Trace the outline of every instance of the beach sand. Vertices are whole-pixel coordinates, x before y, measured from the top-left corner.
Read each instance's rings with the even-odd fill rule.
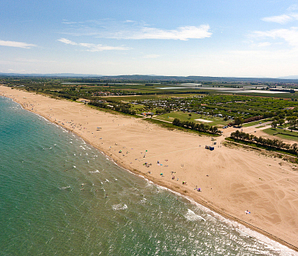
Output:
[[[264,155],[258,152],[241,148],[223,146],[224,136],[217,138],[214,151],[206,150],[204,145],[212,145],[211,138],[174,130],[170,130],[147,122],[141,119],[107,113],[93,109],[81,103],[59,100],[40,95],[6,87],[0,85],[0,95],[11,98],[22,105],[26,109],[38,114],[55,123],[75,133],[113,159],[117,164],[158,184],[180,193],[190,198],[225,217],[234,220],[271,238],[293,249],[298,251],[298,170],[296,166],[280,159]],[[234,129],[230,129],[225,131],[225,136]],[[199,187],[201,191],[197,191]],[[250,213],[246,213],[247,209]]]

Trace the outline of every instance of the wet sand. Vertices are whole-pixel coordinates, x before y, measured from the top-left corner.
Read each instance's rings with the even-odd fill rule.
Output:
[[[55,123],[75,133],[113,159],[117,164],[158,184],[180,193],[222,215],[245,225],[293,249],[298,251],[298,172],[297,166],[279,159],[241,148],[223,146],[224,135],[216,139],[215,151],[206,150],[204,145],[212,145],[211,138],[174,130],[169,130],[147,122],[141,119],[107,113],[93,109],[83,104],[64,100],[58,100],[48,97],[0,86],[0,95],[11,98],[22,105],[26,109],[38,114]],[[225,130],[226,137],[232,130]],[[246,213],[247,209],[250,213]]]

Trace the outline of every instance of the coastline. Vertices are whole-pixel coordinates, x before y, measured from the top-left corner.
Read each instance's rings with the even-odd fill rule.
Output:
[[[53,99],[48,97],[0,86],[0,95],[10,98],[22,105],[25,109],[42,116],[48,120],[74,133],[102,152],[122,167],[153,182],[183,195],[227,218],[237,222],[270,238],[298,252],[298,223],[297,219],[298,205],[295,201],[298,195],[298,174],[293,169],[293,165],[280,160],[260,155],[255,152],[242,149],[232,149],[221,146],[221,139],[217,139],[217,145],[214,152],[205,150],[204,146],[211,143],[210,138],[177,131],[171,131],[132,117],[120,116],[98,111],[79,103]],[[201,192],[194,190],[195,186],[202,188]],[[247,209],[251,211],[250,215],[244,214]],[[182,185],[182,181],[186,181],[186,185]],[[145,161],[150,167],[144,166]],[[96,127],[101,127],[100,132]],[[256,172],[256,168],[261,172]]]

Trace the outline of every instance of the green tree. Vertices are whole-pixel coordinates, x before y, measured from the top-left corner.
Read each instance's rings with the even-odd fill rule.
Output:
[[[288,121],[290,125],[289,129],[290,129],[292,132],[293,128],[294,130],[297,124],[297,117],[295,116],[291,116],[287,118]]]
[[[277,121],[273,121],[271,124],[272,128],[276,129],[278,124],[278,122]]]
[[[281,126],[284,124],[285,120],[281,118],[281,119],[278,120],[278,124]]]
[[[240,126],[241,126],[241,125],[243,122],[243,118],[241,117],[236,117],[234,120],[234,124]]]

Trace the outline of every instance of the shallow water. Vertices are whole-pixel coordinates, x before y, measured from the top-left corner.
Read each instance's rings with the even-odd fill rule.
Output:
[[[10,99],[0,97],[0,217],[0,255],[165,255],[292,255],[293,251],[272,241],[264,242],[254,237],[252,232],[221,218],[180,196],[153,184],[118,167],[105,156],[78,137],[34,114],[24,110]]]

